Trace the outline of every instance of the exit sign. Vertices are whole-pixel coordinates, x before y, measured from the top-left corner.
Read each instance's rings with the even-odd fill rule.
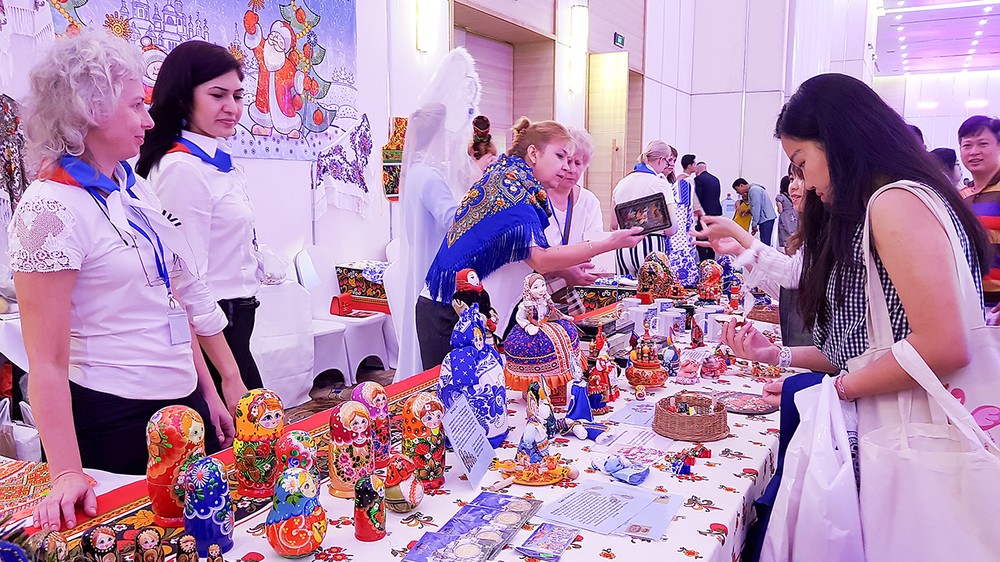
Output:
[[[624,35],[616,32],[614,35],[614,45],[619,48],[625,48],[625,39]]]

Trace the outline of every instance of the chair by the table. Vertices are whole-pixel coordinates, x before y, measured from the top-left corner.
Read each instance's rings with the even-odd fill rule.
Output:
[[[333,253],[329,249],[315,245],[305,248],[296,255],[294,260],[298,281],[310,294],[314,336],[330,333],[330,323],[339,323],[345,327],[344,338],[346,344],[348,361],[348,372],[344,373],[346,385],[353,386],[356,382],[357,370],[367,357],[377,357],[385,368],[389,368],[390,364],[385,332],[386,314],[377,312],[365,318],[359,318],[331,315],[330,310],[330,302],[333,297],[340,294]],[[316,341],[316,349],[319,354],[321,345],[327,343]]]

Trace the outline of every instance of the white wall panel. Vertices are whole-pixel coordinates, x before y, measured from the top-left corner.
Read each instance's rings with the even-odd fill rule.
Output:
[[[786,28],[785,23],[787,0],[751,0],[749,17],[750,33],[747,39],[747,79],[746,88],[750,91],[777,91],[783,89],[786,36]]]
[[[690,103],[690,142],[688,146],[677,146],[681,154],[692,153],[708,164],[723,185],[729,185],[740,173],[739,159],[741,142],[741,94],[736,93],[728,94],[709,94],[692,96]]]
[[[745,44],[746,3],[738,0],[699,0],[696,5],[694,15],[693,60],[695,70],[691,93],[719,93],[740,91],[743,83],[743,71]]]
[[[786,170],[787,159],[781,149],[779,141],[773,137],[774,124],[783,102],[783,97],[780,92],[748,93],[746,101],[746,122],[743,139],[742,174],[748,180],[765,186],[772,195],[777,193],[778,179]]]

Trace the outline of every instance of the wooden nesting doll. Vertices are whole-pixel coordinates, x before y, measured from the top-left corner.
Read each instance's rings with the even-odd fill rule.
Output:
[[[199,562],[199,555],[197,549],[197,542],[194,536],[184,533],[179,536],[175,539],[176,547],[176,562]]]
[[[188,407],[179,405],[171,405],[158,410],[149,420],[146,430],[146,439],[149,456],[146,472],[147,485],[155,523],[163,527],[179,527],[183,525],[183,497],[178,495],[175,489],[183,464],[194,455],[204,455],[205,426],[201,417],[196,411]]]
[[[225,562],[222,555],[221,547],[217,544],[210,544],[207,550],[206,562]]]
[[[302,557],[319,549],[326,535],[327,529],[327,519],[325,511],[319,501],[317,484],[307,470],[299,468],[289,468],[280,474],[275,485],[271,509],[266,520],[265,533],[269,544],[279,555],[290,558]]]
[[[361,478],[357,481],[355,489],[355,501],[354,518],[355,536],[358,540],[366,542],[378,541],[386,536],[385,487],[381,477],[375,474]]]
[[[263,389],[253,389],[243,396],[236,407],[235,416],[236,434],[233,445],[238,485],[237,493],[241,496],[259,498],[270,497],[273,492],[274,482],[279,471],[275,451],[275,443],[283,433],[284,425],[284,410],[279,396],[271,390]]]
[[[290,430],[279,438],[275,446],[279,471],[289,468],[301,468],[307,470],[317,483],[319,481],[319,470],[317,462],[317,447],[314,439],[309,432],[301,430]]]
[[[57,531],[40,531],[29,536],[27,540],[26,550],[33,562],[67,562],[71,559],[69,545],[64,535]]]
[[[404,405],[402,416],[403,420],[402,437],[402,453],[412,459],[416,469],[416,475],[426,490],[437,489],[444,484],[445,451],[444,432],[442,424],[444,409],[442,402],[433,394],[421,392],[410,397]]]
[[[362,477],[370,475],[374,470],[371,445],[371,418],[367,408],[362,403],[351,400],[335,406],[330,410],[328,467],[330,478],[329,491],[334,497],[353,498],[355,482]]]
[[[397,453],[390,457],[386,468],[385,489],[385,502],[387,507],[397,513],[406,513],[416,508],[424,497],[423,485],[416,479],[416,470],[412,462],[404,455]]]
[[[205,457],[192,464],[185,474],[184,530],[196,539],[199,557],[207,555],[209,546],[217,544],[220,548],[220,554],[229,551],[233,545],[234,514],[226,469],[222,462],[212,457]]]
[[[110,526],[102,525],[90,529],[84,533],[81,543],[83,553],[85,557],[93,562],[122,562],[122,558],[117,546],[117,536],[115,531]]]
[[[164,562],[165,554],[161,542],[162,538],[159,530],[153,527],[142,527],[135,537],[135,545],[134,562]]]
[[[390,434],[388,404],[388,398],[384,387],[379,383],[372,381],[367,381],[358,385],[352,392],[352,400],[359,402],[367,407],[372,421],[372,444],[374,467],[378,469],[384,468],[388,463],[388,459],[390,455]]]

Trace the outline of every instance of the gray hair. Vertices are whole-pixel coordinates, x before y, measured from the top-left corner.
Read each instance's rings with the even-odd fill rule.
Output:
[[[30,91],[26,101],[24,122],[27,154],[35,168],[49,165],[65,154],[79,156],[85,151],[84,139],[92,128],[104,126],[117,108],[124,82],[142,77],[141,55],[138,48],[103,30],[85,28],[77,35],[56,39],[30,72]]]
[[[592,159],[593,153],[593,141],[591,136],[586,130],[570,126],[568,129],[574,145],[574,156],[579,152],[586,156],[584,160],[589,164]]]

